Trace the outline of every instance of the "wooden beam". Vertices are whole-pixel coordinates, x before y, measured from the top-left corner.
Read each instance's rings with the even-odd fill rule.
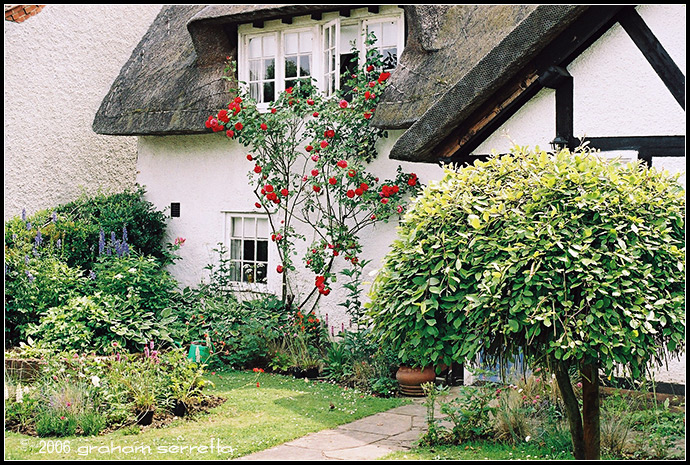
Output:
[[[264,20],[255,20],[252,22],[252,26],[255,28],[263,28],[264,26]]]
[[[494,132],[523,105],[533,97],[543,87],[539,82],[535,71],[527,73],[526,77],[517,83],[505,88],[487,106],[490,110],[467,120],[442,141],[436,149],[440,159],[449,159],[453,161],[468,156],[472,150],[476,149],[490,134]]]
[[[350,17],[351,13],[351,9],[349,8],[343,8],[339,10],[339,15],[345,17]]]
[[[281,21],[283,24],[290,25],[293,23],[293,18],[292,16],[289,16],[281,18]]]
[[[318,21],[322,19],[322,12],[316,12],[311,14],[311,19],[314,20]]]
[[[618,20],[623,28],[640,50],[682,108],[685,110],[685,77],[682,72],[644,21],[632,5],[623,9],[618,15]]]
[[[585,137],[585,140],[590,142],[588,146],[605,151],[628,150],[634,150],[644,154],[645,156],[664,157],[685,157],[685,136],[613,136],[611,137]]]
[[[379,6],[377,5],[375,6],[368,6],[368,12],[371,14],[378,14],[379,12]]]

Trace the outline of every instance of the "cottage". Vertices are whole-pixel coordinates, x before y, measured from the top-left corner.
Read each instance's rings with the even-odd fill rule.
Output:
[[[280,280],[266,222],[247,183],[245,151],[241,144],[209,131],[203,121],[228,103],[228,82],[222,79],[226,56],[238,61],[238,79],[247,82],[252,96],[266,107],[297,78],[312,76],[326,95],[337,89],[350,54],[349,41],[362,42],[362,33],[375,32],[379,49],[391,64],[392,75],[372,120],[375,126],[389,130],[389,137],[381,143],[371,170],[389,177],[399,164],[425,182],[441,177],[441,163],[468,163],[516,144],[575,148],[584,139],[607,155],[635,159],[676,172],[685,170],[685,5],[602,6],[572,5],[176,5],[163,8],[107,93],[92,125],[98,134],[138,136],[138,182],[147,188],[149,198],[159,209],[170,209],[170,235],[188,239],[172,272],[184,285],[194,285],[204,278],[204,267],[218,259],[213,249],[221,242],[230,248],[233,241],[256,252],[250,257],[238,254],[230,258],[267,270],[265,280],[252,284],[267,292],[279,292]],[[373,259],[366,271],[374,270],[396,231],[389,223],[365,231],[365,255]],[[321,309],[337,327],[348,324],[347,315],[325,299]],[[657,376],[663,381],[684,383],[684,359]],[[307,286],[314,278],[304,271]]]

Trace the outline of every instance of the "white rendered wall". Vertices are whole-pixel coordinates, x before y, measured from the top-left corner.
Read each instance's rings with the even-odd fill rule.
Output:
[[[139,141],[138,182],[147,189],[147,198],[160,210],[168,211],[172,202],[180,202],[180,218],[169,218],[168,235],[171,241],[179,235],[187,240],[178,253],[181,258],[171,269],[181,286],[195,286],[208,277],[204,266],[217,261],[218,255],[213,251],[224,238],[224,211],[243,213],[259,213],[254,205],[257,200],[249,184],[248,174],[255,164],[245,159],[248,150],[236,141],[231,141],[223,133],[189,136],[140,137]],[[370,171],[383,179],[395,178],[397,165],[402,165],[405,172],[415,172],[424,184],[433,179],[440,179],[443,170],[438,166],[425,164],[401,163],[388,160],[388,152],[401,131],[389,131],[389,139],[380,141],[379,157],[370,166]],[[380,268],[381,262],[395,236],[396,222],[378,225],[363,231],[364,250],[360,257],[373,260],[364,270],[363,279],[368,282],[370,272]],[[343,326],[348,327],[350,318],[338,304],[345,296],[340,286],[334,286],[330,295],[321,298],[319,306],[321,315],[328,314],[329,323],[337,331]],[[314,287],[314,273],[301,267],[306,245],[298,244],[295,262],[299,271],[295,281],[302,295],[308,294]],[[277,262],[275,249],[269,251],[269,289],[277,293],[280,288],[281,276],[276,271]],[[314,237],[306,236],[309,245]],[[336,264],[347,263],[338,258]]]
[[[686,135],[686,119],[684,111],[675,100],[643,55],[620,25],[616,24],[588,49],[567,67],[574,80],[574,136],[581,137],[668,135]],[[493,149],[500,153],[507,152],[513,143],[550,150],[549,142],[555,137],[555,90],[544,89],[521,109],[474,152],[487,155]],[[686,69],[686,26],[685,5],[646,5],[638,7],[638,12],[684,74]],[[685,384],[686,367],[684,353],[680,358],[670,360],[668,365],[654,371],[654,378],[659,381]],[[684,157],[654,157],[651,166],[674,173],[681,173],[680,182],[685,187],[686,162]]]
[[[134,185],[136,176],[136,137],[98,136],[90,127],[102,100],[134,49],[160,10],[162,5],[55,4],[46,6],[36,15],[21,23],[4,21],[4,220],[20,214],[23,208],[30,213],[78,198],[82,187],[90,194],[100,189],[118,191]]]

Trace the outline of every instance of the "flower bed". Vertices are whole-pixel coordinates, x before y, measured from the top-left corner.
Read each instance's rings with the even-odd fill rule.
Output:
[[[96,435],[140,423],[147,416],[153,417],[150,423],[155,426],[170,423],[175,417],[175,405],[184,405],[183,414],[178,410],[178,415],[191,414],[207,410],[222,403],[224,399],[207,395],[203,390],[210,382],[203,379],[204,367],[187,358],[182,348],[159,353],[152,342],[144,348],[143,354],[115,354],[104,357],[98,357],[75,354],[52,356],[42,361],[41,369],[32,382],[15,377],[5,384],[6,430],[43,437],[49,436]]]

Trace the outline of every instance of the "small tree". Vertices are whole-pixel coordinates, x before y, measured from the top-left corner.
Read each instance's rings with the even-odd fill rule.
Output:
[[[576,459],[596,459],[600,456],[598,375],[611,375],[622,365],[635,377],[641,377],[648,368],[685,349],[685,286],[684,191],[675,178],[640,164],[623,164],[603,161],[593,152],[582,147],[572,154],[567,149],[555,154],[515,147],[511,153],[455,171],[449,170],[440,184],[426,188],[406,215],[397,239],[372,287],[369,311],[379,343],[394,346],[402,359],[420,364],[474,360],[481,353],[490,363],[523,353],[531,365],[548,368],[555,374],[566,407]],[[583,404],[581,413],[568,372],[579,371],[583,387]]]

